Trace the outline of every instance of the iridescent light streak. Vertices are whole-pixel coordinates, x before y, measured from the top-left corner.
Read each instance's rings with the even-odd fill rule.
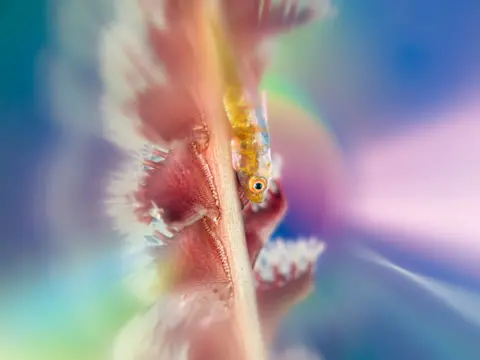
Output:
[[[431,255],[456,260],[458,265],[465,266],[478,270],[480,262],[480,159],[480,121],[480,104],[476,101],[469,101],[448,109],[439,109],[437,114],[432,114],[437,121],[418,122],[429,125],[419,125],[405,130],[402,134],[396,133],[360,147],[353,157],[354,172],[352,198],[349,202],[349,210],[346,216],[349,223],[358,228],[372,232],[390,236],[382,237],[387,241],[400,241],[412,248],[422,249]]]
[[[358,250],[357,255],[365,260],[386,268],[404,277],[413,282],[445,304],[465,320],[480,328],[480,293],[476,293],[463,288],[436,280],[407,270],[397,265],[380,255],[370,250],[364,248]]]

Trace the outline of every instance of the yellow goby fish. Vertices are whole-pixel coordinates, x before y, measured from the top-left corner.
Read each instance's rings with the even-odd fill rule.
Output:
[[[266,106],[266,96],[264,92],[260,97],[258,89],[251,89],[247,90],[242,81],[238,68],[234,53],[228,43],[225,33],[219,24],[214,24],[213,29],[221,67],[223,71],[225,93],[223,101],[226,113],[232,127],[232,137],[231,144],[233,168],[236,172],[243,191],[248,199],[256,204],[264,201],[264,197],[268,189],[272,176],[270,138]]]

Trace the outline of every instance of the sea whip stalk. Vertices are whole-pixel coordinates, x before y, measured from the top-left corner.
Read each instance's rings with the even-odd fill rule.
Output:
[[[267,360],[267,353],[261,335],[253,283],[252,270],[246,247],[245,232],[241,214],[236,181],[231,164],[230,138],[227,118],[223,106],[221,93],[211,92],[215,97],[208,100],[212,106],[212,115],[206,117],[206,122],[212,130],[209,145],[206,156],[215,177],[220,204],[221,218],[218,224],[218,236],[223,242],[230,267],[230,274],[233,287],[232,318],[233,332],[236,338],[239,353],[237,355],[239,359],[247,360],[252,359]],[[216,58],[210,56],[217,53],[214,46],[213,35],[210,27],[206,27],[204,33],[207,68],[214,68],[213,72],[207,70],[205,74],[218,74],[219,65]],[[217,3],[212,10],[213,17],[220,16]],[[210,82],[205,82],[206,87],[211,87]],[[204,14],[204,21],[208,19],[208,15]]]

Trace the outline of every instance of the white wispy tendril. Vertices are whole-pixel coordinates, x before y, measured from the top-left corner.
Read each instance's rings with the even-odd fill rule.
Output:
[[[192,337],[216,323],[226,320],[229,315],[228,308],[209,287],[191,292],[160,297],[148,311],[134,318],[123,327],[115,339],[112,352],[112,360],[188,360],[188,354]]]
[[[122,151],[125,157],[120,169],[112,175],[107,190],[106,209],[115,229],[125,237],[124,254],[126,258],[127,272],[126,281],[128,288],[139,298],[151,304],[157,295],[156,289],[159,285],[158,265],[164,260],[160,251],[156,251],[166,245],[155,234],[159,233],[168,238],[174,237],[162,219],[160,210],[154,203],[145,216],[151,215],[151,221],[148,225],[139,221],[138,212],[140,205],[135,199],[135,195],[140,189],[150,169],[143,164],[148,160],[159,163],[166,160],[157,153],[169,153],[167,144],[161,147],[151,143],[139,132],[140,118],[133,104],[138,93],[151,85],[164,85],[165,75],[162,64],[154,57],[147,36],[147,16],[159,27],[165,27],[163,1],[115,0],[113,4],[114,11],[113,22],[101,33],[99,52],[103,93],[101,104],[105,137]],[[148,6],[147,12],[139,6]]]

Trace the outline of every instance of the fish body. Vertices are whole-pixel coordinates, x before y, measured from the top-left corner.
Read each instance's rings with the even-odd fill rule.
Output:
[[[224,95],[223,102],[232,130],[231,148],[232,152],[232,165],[237,174],[242,189],[249,200],[255,203],[262,203],[272,177],[270,139],[266,107],[265,95],[260,96],[258,89],[249,89],[244,83],[237,66],[238,62],[228,42],[223,30],[220,26],[214,26],[214,32],[216,39],[220,63],[224,79]]]
[[[271,167],[270,135],[264,94],[260,97],[259,84],[268,63],[269,53],[264,45],[271,44],[274,39],[281,35],[311,22],[319,17],[324,16],[331,10],[329,0],[324,0],[315,6],[311,3],[300,5],[297,0],[284,0],[280,2],[251,0],[225,0],[221,2],[222,23],[214,29],[225,83],[224,106],[233,129],[232,142],[233,167],[236,171],[239,182],[246,198],[256,205],[264,202],[272,178]]]

